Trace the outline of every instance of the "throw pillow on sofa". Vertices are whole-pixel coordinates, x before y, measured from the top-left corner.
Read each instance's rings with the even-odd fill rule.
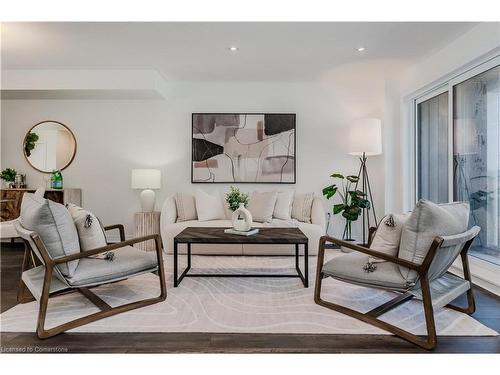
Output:
[[[253,221],[265,223],[268,223],[272,221],[273,214],[276,202],[277,196],[277,192],[260,192],[254,191],[251,195],[249,200],[248,209],[252,215]]]
[[[444,204],[436,204],[421,198],[417,203],[413,211],[404,225],[402,231],[400,247],[398,257],[418,264],[422,263],[433,241],[436,236],[448,236],[462,233],[467,231],[470,207],[468,203],[464,202],[459,202]],[[414,281],[417,276],[416,272],[400,266],[401,273],[407,281]]]
[[[83,251],[99,248],[107,245],[107,242],[104,230],[98,218],[92,213],[74,204],[69,203],[67,207],[73,219],[78,233],[80,244],[80,249]]]
[[[311,216],[312,206],[314,198],[314,193],[308,193],[304,194],[299,194],[295,195],[293,202],[291,217],[299,221],[307,223],[311,223]]]
[[[225,213],[223,204],[220,195],[217,193],[213,195],[207,193],[197,188],[195,195],[195,203],[197,215],[199,221],[221,220],[225,219]]]
[[[25,193],[21,202],[20,222],[23,227],[38,234],[45,245],[49,254],[53,258],[80,253],[80,248],[77,230],[69,211],[61,204],[33,195],[35,194]],[[73,274],[78,264],[78,260],[67,262],[56,266],[64,276],[71,277]]]
[[[370,249],[392,256],[397,256],[399,250],[402,230],[405,223],[410,216],[410,212],[407,213],[386,215],[381,221],[373,238]],[[383,262],[385,260],[373,257],[369,257],[369,263]]]
[[[286,191],[278,192],[277,195],[276,203],[274,208],[273,217],[283,220],[290,220],[291,218],[292,207],[294,194],[294,190],[288,190]]]
[[[192,220],[197,220],[197,214],[196,210],[195,199],[192,194],[184,193],[177,193],[175,196],[176,205],[177,209],[177,222],[180,222]]]

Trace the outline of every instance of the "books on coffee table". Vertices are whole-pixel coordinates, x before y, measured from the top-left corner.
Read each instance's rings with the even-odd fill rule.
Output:
[[[248,231],[239,231],[232,228],[229,228],[224,230],[224,233],[228,234],[232,234],[244,236],[248,236],[256,234],[260,231],[259,230],[258,228],[254,228]]]

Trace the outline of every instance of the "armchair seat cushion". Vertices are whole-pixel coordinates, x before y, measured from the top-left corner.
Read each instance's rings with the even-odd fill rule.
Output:
[[[364,286],[386,289],[405,291],[415,285],[406,281],[401,274],[398,265],[390,262],[377,263],[377,269],[372,272],[365,272],[363,267],[368,261],[369,256],[362,253],[353,252],[332,259],[324,264],[322,270],[323,274],[339,280]]]
[[[112,261],[95,258],[85,258],[81,259],[72,277],[66,279],[71,286],[77,287],[90,286],[110,282],[118,281],[139,274],[154,271],[157,267],[157,260],[155,252],[146,252],[131,246],[127,246],[114,251],[114,257]]]

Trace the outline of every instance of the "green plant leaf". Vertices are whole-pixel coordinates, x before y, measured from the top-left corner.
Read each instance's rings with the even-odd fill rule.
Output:
[[[338,189],[336,185],[334,184],[324,188],[322,191],[323,195],[328,199],[329,199],[335,195]]]
[[[355,183],[359,181],[359,177],[358,176],[350,175],[351,176],[347,176],[346,179],[351,182]]]
[[[345,206],[344,204],[335,204],[333,207],[333,212],[334,214],[338,214],[344,210]]]
[[[333,174],[329,177],[336,178],[344,179],[345,178],[342,174],[336,173]]]
[[[343,217],[347,220],[352,221],[356,221],[358,219],[359,215],[351,212],[349,211],[344,211],[342,214]]]

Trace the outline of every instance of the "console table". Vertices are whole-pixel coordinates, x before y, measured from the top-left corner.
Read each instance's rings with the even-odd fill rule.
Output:
[[[8,189],[0,189],[1,205],[0,221],[7,221],[15,219],[20,216],[21,203],[24,193],[34,193],[36,189],[21,189],[10,188]],[[53,201],[63,204],[72,203],[81,206],[82,202],[81,193],[81,189],[71,188],[67,188],[65,189],[46,189],[44,197]]]
[[[177,287],[184,277],[297,277],[301,279],[305,288],[308,288],[308,239],[299,228],[259,228],[259,233],[248,236],[243,236],[223,233],[226,228],[216,227],[187,227],[174,238],[174,287]],[[225,244],[295,244],[295,264],[296,274],[230,274],[210,273],[188,273],[191,267],[191,245],[196,243]],[[178,276],[178,244],[187,244],[187,268]],[[299,263],[299,245],[303,245],[304,251],[304,273],[300,270]]]

